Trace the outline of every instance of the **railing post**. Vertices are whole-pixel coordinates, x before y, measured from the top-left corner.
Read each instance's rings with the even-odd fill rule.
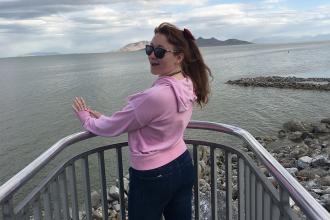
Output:
[[[238,161],[239,164],[238,169],[238,191],[239,195],[238,202],[238,212],[239,220],[245,220],[245,189],[244,166],[244,160],[241,158],[239,158]]]
[[[217,206],[217,168],[216,159],[215,150],[212,146],[210,149],[211,168],[211,206],[212,216],[212,220],[217,220],[218,218],[217,211],[218,213]]]
[[[287,211],[289,207],[290,209],[289,199],[289,195],[287,191],[280,185],[279,186],[280,205],[280,219],[283,220],[287,220],[289,219],[287,214],[286,213],[286,209]]]
[[[245,174],[245,219],[248,220],[253,220],[255,219],[251,219],[251,204],[250,199],[251,195],[250,180],[251,175],[249,166],[247,165],[245,165],[245,170],[244,168]]]
[[[194,186],[194,198],[195,216],[195,220],[199,220],[199,214],[200,216],[199,209],[199,204],[200,200],[199,195],[199,166],[198,145],[193,145],[193,153],[194,167],[196,176]]]
[[[257,181],[256,186],[256,219],[259,220],[263,220],[263,212],[264,206],[263,208],[264,204],[263,195],[263,190],[261,182],[260,183],[258,179]]]
[[[34,198],[33,203],[33,219],[36,220],[41,220],[42,218],[40,204],[40,197],[38,194],[36,198]]]
[[[79,220],[78,205],[77,191],[76,180],[75,164],[74,162],[68,166],[69,174],[69,188],[71,196],[72,212],[72,216],[71,216],[73,220]]]
[[[85,203],[86,219],[88,220],[92,220],[92,214],[91,199],[90,180],[89,169],[88,156],[86,156],[82,158],[82,166],[83,174],[82,172],[83,182],[83,188],[85,196]]]
[[[69,215],[68,202],[68,198],[67,181],[66,174],[67,170],[65,168],[61,174],[60,174],[59,178],[60,194],[60,198],[62,210],[63,218],[66,219],[70,219]]]
[[[108,207],[107,194],[107,190],[105,168],[104,157],[104,153],[103,151],[98,153],[99,169],[100,178],[101,182],[101,192],[102,206],[103,220],[107,220],[108,218]]]
[[[44,211],[45,219],[47,220],[51,220],[52,218],[52,212],[50,196],[50,186],[48,186],[50,185],[46,186],[42,192],[42,195],[44,207]]]
[[[232,208],[232,170],[232,154],[228,152],[227,151],[225,155],[226,169],[226,218],[227,220],[231,220],[233,215]]]
[[[121,220],[125,220],[126,218],[125,205],[124,190],[123,175],[123,171],[122,154],[122,149],[120,148],[116,148],[117,158],[117,163],[118,171],[117,169],[118,174],[119,184],[119,189],[120,197],[119,195],[120,211],[120,218]]]
[[[13,204],[12,197],[9,197],[7,200],[6,199],[2,205],[2,207],[3,215],[2,213],[3,220],[10,220],[14,219]]]

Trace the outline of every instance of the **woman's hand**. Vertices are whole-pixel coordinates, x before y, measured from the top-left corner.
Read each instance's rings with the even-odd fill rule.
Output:
[[[85,100],[81,97],[76,97],[73,102],[73,105],[72,106],[75,111],[75,112],[84,111],[88,111],[92,117],[97,118],[99,118],[102,114],[99,112],[92,110],[88,107],[87,106]]]
[[[89,110],[91,116],[95,118],[99,118],[102,114],[99,112],[93,110]]]
[[[88,111],[88,109],[86,105],[86,103],[82,97],[76,97],[73,102],[73,106],[72,104],[73,109],[77,112],[82,111]]]

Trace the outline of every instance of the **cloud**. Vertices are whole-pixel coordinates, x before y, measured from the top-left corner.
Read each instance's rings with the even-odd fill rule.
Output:
[[[115,50],[128,43],[141,40],[150,40],[152,36],[154,27],[164,21],[171,22],[181,27],[190,28],[195,36],[216,37],[221,39],[234,38],[245,40],[250,40],[263,36],[294,35],[307,35],[311,30],[313,34],[328,34],[330,29],[330,5],[316,6],[307,10],[300,10],[293,8],[287,8],[282,5],[283,0],[269,0],[256,3],[236,3],[226,4],[214,3],[210,6],[206,0],[163,0],[159,1],[149,0],[112,1],[92,0],[69,1],[65,0],[54,1],[48,0],[26,0],[22,1],[9,0],[0,2],[0,40],[2,45],[6,45],[6,50],[1,50],[0,57],[39,51],[56,51],[66,53],[75,52],[101,52]]]

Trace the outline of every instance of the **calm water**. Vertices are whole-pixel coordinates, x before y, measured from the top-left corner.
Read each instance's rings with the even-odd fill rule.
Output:
[[[7,180],[61,138],[81,130],[80,124],[73,114],[71,107],[72,99],[76,96],[84,96],[92,108],[108,114],[120,109],[126,102],[126,96],[149,87],[155,78],[149,72],[148,62],[143,52],[133,52],[131,53],[115,53],[16,58],[0,59],[0,184]],[[330,42],[319,43],[274,45],[252,45],[206,48],[202,49],[206,62],[213,71],[212,94],[209,105],[203,111],[196,107],[193,117],[196,120],[206,120],[235,125],[246,129],[256,136],[275,133],[285,121],[293,118],[310,121],[319,120],[325,117],[330,117],[330,92],[324,92],[266,88],[245,88],[223,84],[228,80],[246,77],[272,75],[310,77],[330,77]],[[67,158],[77,151],[83,150],[110,140],[105,138],[99,138],[65,151],[59,158]],[[125,140],[127,135],[123,135],[110,141]]]

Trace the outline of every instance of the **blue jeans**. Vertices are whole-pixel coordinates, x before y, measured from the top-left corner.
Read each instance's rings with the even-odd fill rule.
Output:
[[[160,220],[163,213],[166,220],[191,220],[192,208],[192,188],[194,183],[195,177],[191,156],[188,151],[187,151],[171,162],[161,167],[152,170],[140,171],[129,167],[130,180],[129,184],[128,209],[129,220]]]

